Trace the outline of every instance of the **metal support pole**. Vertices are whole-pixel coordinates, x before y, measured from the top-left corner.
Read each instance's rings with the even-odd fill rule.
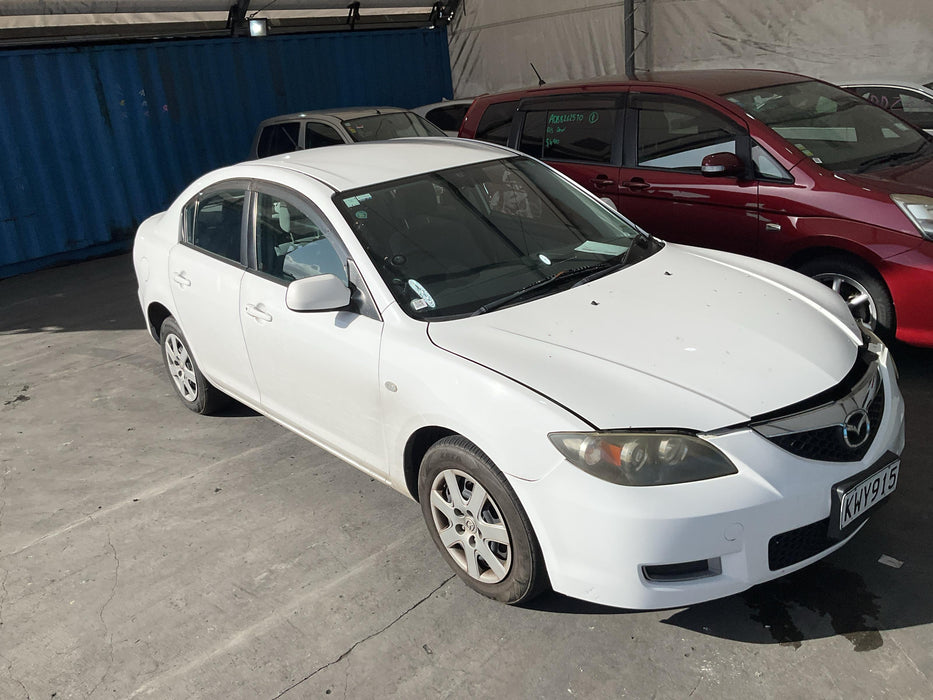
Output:
[[[631,80],[636,79],[635,70],[635,38],[634,15],[634,4],[635,0],[624,0],[623,6],[624,22],[624,41],[623,45],[625,74]]]

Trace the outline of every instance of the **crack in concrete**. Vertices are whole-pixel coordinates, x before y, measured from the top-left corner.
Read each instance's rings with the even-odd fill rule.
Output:
[[[2,628],[4,621],[3,615],[4,607],[8,594],[6,587],[6,581],[9,575],[9,570],[5,568],[0,568],[3,573],[2,579],[0,579],[0,628]],[[11,469],[6,469],[0,478],[0,531],[2,531],[3,516],[4,516],[6,501],[3,497],[6,491],[8,478],[11,472]]]
[[[0,561],[13,557],[45,541],[62,535],[74,529],[126,507],[133,507],[136,502],[158,496],[191,480],[199,477],[209,471],[239,459],[250,459],[253,454],[268,448],[283,438],[290,438],[300,439],[292,433],[287,433],[271,441],[250,449],[204,465],[190,472],[155,485],[130,497],[95,511],[55,530],[45,534],[6,554],[0,555]]]
[[[27,700],[32,700],[28,690],[22,681],[13,674],[13,664],[11,660],[1,654],[0,657],[6,664],[6,668],[7,674],[12,681],[21,687]]]
[[[926,681],[928,685],[931,683],[930,679],[926,674],[916,663],[910,655],[899,642],[894,634],[890,634],[888,638],[906,659],[914,670]]]
[[[9,575],[9,570],[2,568],[2,578],[0,578],[0,632],[2,632],[2,628],[4,624],[3,610],[8,594],[6,586],[6,581]]]
[[[107,667],[102,676],[92,690],[88,693],[88,697],[92,696],[104,682],[114,665],[114,657],[113,634],[104,618],[104,612],[115,596],[119,578],[120,561],[115,548],[112,542],[110,533],[108,531],[107,536],[107,543],[110,548],[114,559],[115,565],[112,588],[108,599],[104,602],[99,611],[98,616],[102,625],[103,625],[109,649],[109,659]]]
[[[430,598],[454,578],[456,575],[452,574],[436,587],[389,623],[382,628],[360,640],[355,643],[335,659],[321,666],[310,673],[272,698],[272,700],[277,700],[322,671],[338,663],[348,657],[360,645],[382,634]]]

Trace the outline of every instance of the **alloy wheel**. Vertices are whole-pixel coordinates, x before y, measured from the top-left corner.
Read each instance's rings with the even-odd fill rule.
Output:
[[[843,298],[854,318],[866,324],[870,329],[874,329],[877,323],[877,311],[874,299],[865,287],[857,280],[847,275],[833,272],[813,274],[814,279],[829,287]]]
[[[169,334],[164,340],[164,350],[171,376],[179,393],[185,401],[192,402],[196,401],[198,397],[198,390],[196,374],[187,349],[181,339],[176,334]]]
[[[433,521],[441,540],[449,555],[471,578],[484,583],[498,583],[504,580],[509,572],[512,559],[512,549],[508,531],[498,506],[483,486],[467,473],[454,469],[447,469],[438,473],[432,485],[430,499]]]

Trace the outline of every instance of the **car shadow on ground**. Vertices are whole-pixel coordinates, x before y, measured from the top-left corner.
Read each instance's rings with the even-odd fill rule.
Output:
[[[853,558],[841,551],[802,570],[729,597],[670,611],[655,611],[646,613],[585,602],[555,593],[544,594],[525,607],[533,610],[561,614],[586,615],[661,615],[660,622],[704,635],[752,644],[778,644],[797,648],[809,640],[840,636],[849,641],[856,652],[870,651],[883,646],[882,631],[933,623],[933,605],[927,592],[931,566],[929,555],[903,562],[892,558],[894,566],[876,563],[862,551]],[[858,537],[846,546],[856,550],[860,546]],[[877,537],[865,544],[876,552]]]
[[[47,332],[110,331],[146,329],[136,292],[137,284],[130,254],[119,254],[86,262],[53,268],[0,280],[0,335]]]
[[[236,418],[255,417],[260,415],[258,412],[235,400],[231,400],[229,404],[221,409],[211,414],[211,417],[224,418]]]

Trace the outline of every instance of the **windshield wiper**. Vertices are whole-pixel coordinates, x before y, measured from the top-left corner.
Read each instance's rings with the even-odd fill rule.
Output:
[[[573,285],[575,287],[619,269],[639,260],[647,249],[651,246],[652,238],[646,234],[639,232],[633,243],[626,251],[609,259],[595,264],[564,270],[544,279],[538,281],[498,299],[488,302],[473,312],[471,316],[480,315],[504,306],[533,292],[539,292],[548,288],[559,282],[563,283],[583,275],[584,277]],[[632,254],[637,249],[639,253]]]
[[[575,283],[573,287],[581,286],[589,282],[607,275],[617,270],[640,261],[649,255],[654,239],[647,234],[639,231],[631,246],[624,252],[589,268],[593,272]]]
[[[919,147],[911,151],[899,152],[888,154],[883,154],[869,159],[860,164],[858,168],[853,171],[857,174],[864,172],[876,165],[887,164],[893,165],[896,163],[908,161],[919,155],[930,143],[924,140]]]
[[[534,291],[539,291],[551,286],[559,281],[562,282],[566,280],[568,276],[574,274],[575,270],[565,270],[559,272],[552,276],[537,281],[523,288],[487,303],[480,307],[470,315],[473,316],[480,315],[506,305]],[[587,270],[591,268],[588,267],[579,269]]]

